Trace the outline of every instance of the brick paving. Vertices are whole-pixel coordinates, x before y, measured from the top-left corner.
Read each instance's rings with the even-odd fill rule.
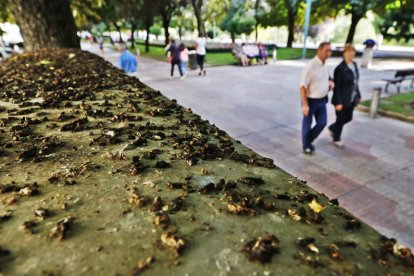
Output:
[[[266,66],[255,66],[244,68],[233,66],[208,67],[206,77],[198,77],[195,71],[189,71],[186,80],[179,80],[177,71],[174,80],[168,80],[169,64],[139,57],[138,78],[149,86],[159,90],[168,97],[187,107],[227,132],[233,137],[262,155],[273,159],[278,166],[301,179],[307,180],[310,186],[331,198],[337,198],[342,206],[365,222],[385,235],[396,238],[403,244],[414,247],[414,125],[386,118],[370,119],[366,113],[355,111],[353,121],[344,128],[343,138],[346,148],[338,149],[331,144],[329,134],[325,130],[315,142],[316,151],[314,156],[303,156],[301,148],[301,111],[298,84],[304,61],[278,61]],[[380,78],[392,77],[396,68],[409,68],[413,66],[410,61],[377,60],[370,69],[361,69],[360,85],[363,99],[370,99],[373,87],[385,87]],[[107,50],[105,54],[106,59],[116,64],[118,53]],[[334,108],[329,103],[328,116],[329,123],[334,120]],[[332,71],[341,59],[329,59],[328,65]],[[84,49],[97,53],[97,46],[83,45]],[[403,87],[406,92],[409,87]]]

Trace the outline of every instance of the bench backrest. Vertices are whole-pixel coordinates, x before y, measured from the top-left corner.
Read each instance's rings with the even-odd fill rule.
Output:
[[[414,69],[408,69],[406,70],[397,70],[395,76],[396,77],[403,77],[403,78],[407,76],[414,75]]]

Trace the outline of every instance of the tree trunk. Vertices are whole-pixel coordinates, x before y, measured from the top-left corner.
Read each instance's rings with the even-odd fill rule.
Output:
[[[122,44],[123,40],[122,37],[121,28],[122,27],[118,26],[116,22],[112,22],[112,23],[117,31],[119,35],[119,42],[121,42]]]
[[[183,30],[182,31],[183,28],[181,23],[178,27],[178,29],[179,39],[182,40]]]
[[[255,41],[257,44],[258,40],[258,24],[255,24]]]
[[[200,36],[205,36],[205,29],[201,14],[201,10],[203,2],[202,0],[191,0],[192,5],[194,10],[194,13],[196,17],[198,34]]]
[[[363,17],[361,14],[357,13],[352,13],[351,22],[351,24],[346,41],[346,43],[353,43],[353,41],[356,29],[358,23],[362,18]]]
[[[167,45],[169,41],[169,30],[168,30],[169,28],[170,20],[166,19],[168,18],[163,18],[163,25],[165,36],[165,45]]]
[[[138,26],[134,23],[131,23],[131,37],[130,39],[131,49],[135,49],[135,38],[134,34],[137,27]]]
[[[71,12],[69,0],[49,1],[51,0],[12,0],[14,1],[9,1],[16,21],[19,26],[23,36],[24,40],[25,49],[30,51],[42,48],[51,48],[55,47],[62,48],[80,48],[80,41],[77,35],[77,30],[73,16]]]
[[[145,52],[147,52],[148,53],[150,48],[149,47],[150,28],[152,26],[149,24],[147,24],[146,27],[146,33],[145,48]]]
[[[231,37],[232,43],[235,43],[235,33],[233,32],[230,33]]]
[[[292,9],[288,10],[288,33],[287,48],[292,48],[293,43],[294,39],[294,31],[295,15]]]
[[[261,0],[256,0],[254,8],[255,10],[255,16],[254,16],[256,21],[255,26],[255,38],[256,44],[258,40],[258,36],[259,18],[258,13],[260,5]]]

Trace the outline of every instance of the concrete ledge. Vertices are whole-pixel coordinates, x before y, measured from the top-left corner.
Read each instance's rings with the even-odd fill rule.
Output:
[[[126,75],[97,56],[77,50],[45,50],[27,53],[0,64],[0,238],[0,274],[11,275],[120,275],[137,275],[142,272],[148,275],[311,275],[380,275],[385,274],[408,275],[414,263],[414,258],[410,250],[397,244],[396,240],[386,238],[339,207],[338,202],[314,191],[304,182],[276,167],[271,160],[261,157],[197,115],[132,77]]]
[[[411,116],[398,113],[384,110],[379,109],[378,111],[378,115],[382,115],[381,116],[399,120],[411,123],[414,123],[414,116]],[[370,112],[370,108],[362,105],[358,105],[356,108],[356,110],[363,112],[369,113]]]

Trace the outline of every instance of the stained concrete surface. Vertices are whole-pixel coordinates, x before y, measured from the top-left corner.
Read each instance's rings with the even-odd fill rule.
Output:
[[[158,90],[171,99],[177,99],[178,103],[189,108],[257,152],[274,160],[275,164],[293,175],[308,181],[310,186],[332,198],[337,198],[344,208],[385,235],[396,238],[403,244],[414,247],[414,125],[387,118],[370,119],[367,114],[355,110],[353,122],[345,126],[343,134],[344,149],[337,149],[331,143],[329,135],[325,130],[315,142],[316,152],[312,157],[304,156],[301,150],[301,111],[298,85],[301,71],[307,61],[277,61],[266,66],[253,66],[245,68],[233,66],[207,67],[207,77],[199,77],[196,71],[188,71],[187,79],[179,80],[177,69],[173,80],[168,79],[170,67],[167,63],[140,57],[137,77],[146,84]],[[396,69],[413,68],[413,62],[408,60],[377,59],[369,69],[361,69],[360,86],[363,100],[370,99],[373,87],[384,87],[384,82],[380,79],[394,76]],[[106,48],[104,58],[115,64],[119,54]],[[335,117],[333,106],[328,104],[328,123],[332,123]],[[341,59],[331,58],[327,64],[332,72]],[[84,44],[83,49],[98,53],[97,45]],[[401,91],[409,91],[408,83],[405,83]],[[391,87],[389,95],[395,93]]]

